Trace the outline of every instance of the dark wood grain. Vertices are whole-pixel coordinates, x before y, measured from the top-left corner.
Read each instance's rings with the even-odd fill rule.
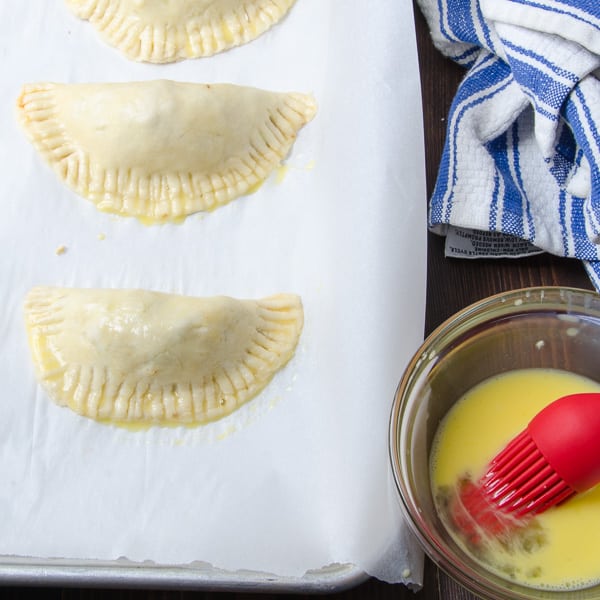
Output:
[[[525,259],[481,260],[444,259],[444,238],[428,234],[428,273],[425,335],[456,311],[481,298],[494,293],[526,286],[541,285],[567,285],[592,289],[588,278],[579,261],[556,258],[545,254]],[[446,114],[463,73],[461,68],[445,58],[434,48],[424,19],[415,7],[415,20],[419,53],[423,102],[426,160],[427,189],[430,195],[434,185],[445,136]],[[1,597],[10,600],[20,599],[24,596],[49,600],[234,600],[293,598],[302,598],[302,595],[266,594],[247,594],[228,592],[155,591],[149,590],[45,589],[5,588],[0,590]],[[362,600],[366,599],[393,600],[475,600],[475,596],[470,594],[435,567],[430,561],[426,561],[424,587],[421,591],[415,593],[401,585],[390,585],[374,580],[369,580],[351,590],[335,593],[331,597],[340,600]]]

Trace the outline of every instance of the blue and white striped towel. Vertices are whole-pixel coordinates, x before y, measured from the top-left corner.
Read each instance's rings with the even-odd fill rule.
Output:
[[[435,45],[440,51],[468,69],[454,99],[448,119],[446,142],[429,211],[429,226],[435,233],[446,234],[449,226],[505,234],[526,240],[541,250],[582,260],[595,287],[600,291],[600,0],[417,0],[428,22]]]

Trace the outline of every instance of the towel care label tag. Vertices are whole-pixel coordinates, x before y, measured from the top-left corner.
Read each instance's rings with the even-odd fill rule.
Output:
[[[449,226],[446,233],[445,252],[445,257],[464,258],[517,258],[544,252],[526,240],[498,232],[467,229]]]

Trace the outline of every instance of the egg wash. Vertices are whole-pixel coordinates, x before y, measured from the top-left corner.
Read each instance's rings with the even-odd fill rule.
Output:
[[[512,371],[486,380],[466,393],[447,414],[438,428],[433,443],[430,462],[432,490],[438,512],[455,541],[476,560],[500,576],[532,588],[564,591],[584,588],[600,583],[600,485],[536,516],[508,539],[500,539],[489,536],[476,545],[468,543],[452,526],[446,509],[457,490],[460,481],[469,480],[476,482],[484,473],[490,460],[516,435],[521,432],[538,412],[553,401],[565,395],[584,392],[600,392],[600,384],[592,380],[563,371],[547,369],[526,369]]]

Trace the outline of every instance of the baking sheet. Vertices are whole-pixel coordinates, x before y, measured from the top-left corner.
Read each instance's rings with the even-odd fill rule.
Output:
[[[292,578],[333,563],[350,564],[383,580],[420,583],[422,556],[402,523],[389,472],[387,453],[387,425],[393,393],[404,366],[422,339],[425,300],[425,193],[420,94],[411,2],[381,1],[374,7],[357,0],[299,0],[282,22],[255,42],[211,58],[160,66],[131,63],[101,41],[89,24],[72,17],[62,2],[5,0],[0,7],[0,129],[1,199],[0,245],[3,309],[0,320],[2,401],[0,407],[0,555],[50,558],[147,561],[176,566],[203,560],[218,569],[261,571]],[[306,325],[295,357],[260,396],[223,421],[195,429],[173,428],[134,432],[95,423],[53,405],[37,386],[32,373],[22,319],[22,298],[31,286],[40,284],[91,287],[139,287],[199,296],[222,294],[252,298],[287,290],[302,295]],[[147,227],[134,220],[103,214],[64,187],[38,157],[15,123],[13,105],[23,83],[41,81],[126,81],[160,78],[202,82],[231,82],[281,91],[313,92],[320,106],[317,118],[302,130],[285,164],[258,191],[213,212],[189,217],[183,224]]]

